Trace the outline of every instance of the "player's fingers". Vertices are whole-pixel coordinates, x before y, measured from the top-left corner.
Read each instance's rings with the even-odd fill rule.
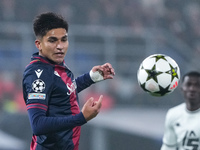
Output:
[[[115,75],[115,71],[114,68],[111,68],[111,74],[114,75]]]
[[[99,99],[96,104],[96,106],[98,109],[101,108],[103,97],[103,95],[100,95]]]
[[[101,66],[104,67],[110,74],[115,75],[115,73],[114,69],[110,63],[106,63],[103,65]]]
[[[102,66],[98,65],[99,66],[94,66],[92,69],[93,72],[100,71],[98,72],[103,72],[104,70],[104,68]]]
[[[92,98],[91,96],[86,102],[85,104],[91,106],[93,106],[94,100],[93,96]]]
[[[103,78],[105,79],[111,79],[115,78],[111,75],[107,75],[107,76]]]
[[[106,64],[111,70],[112,66],[110,63],[106,63]]]
[[[106,64],[103,65],[101,66],[109,69],[112,69],[113,68],[111,64],[109,63],[104,63]]]

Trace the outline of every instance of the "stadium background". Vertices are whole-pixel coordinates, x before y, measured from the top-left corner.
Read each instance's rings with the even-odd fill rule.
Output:
[[[153,97],[143,92],[138,85],[136,77],[137,69],[144,58],[155,53],[162,53],[171,56],[179,65],[182,74],[192,70],[199,70],[200,42],[200,2],[196,0],[101,0],[94,1],[90,0],[79,1],[77,0],[36,0],[32,1],[22,0],[1,0],[0,3],[0,108],[0,150],[28,150],[31,138],[31,134],[25,106],[23,101],[21,84],[23,70],[30,60],[31,53],[38,51],[34,44],[34,37],[32,27],[32,21],[34,16],[42,12],[51,11],[62,14],[69,21],[69,40],[70,44],[66,59],[66,63],[77,76],[89,71],[95,65],[102,64],[109,61],[115,69],[116,73],[114,80],[99,83],[80,93],[80,106],[90,95],[95,97],[104,94],[104,102],[102,111],[95,119],[82,127],[82,133],[80,143],[80,150],[155,150],[160,148],[162,140],[164,120],[167,109],[184,101],[179,86],[172,94],[162,97]]]

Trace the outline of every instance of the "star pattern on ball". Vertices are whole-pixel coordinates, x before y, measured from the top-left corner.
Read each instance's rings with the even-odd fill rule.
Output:
[[[165,88],[163,88],[163,87],[159,85],[159,89],[161,89],[157,92],[153,92],[160,95],[161,96],[163,96],[168,93],[172,91],[169,90],[170,85]]]
[[[173,79],[175,78],[179,79],[177,72],[178,68],[177,67],[173,67],[170,63],[169,65],[171,69],[167,72],[167,73],[171,75],[172,77],[171,81],[175,80]]]
[[[167,61],[164,55],[158,55],[151,57],[156,59],[156,62],[161,59],[163,59]]]
[[[140,84],[140,85],[144,91],[149,92],[151,92],[145,88],[145,84],[147,83],[142,83],[144,84]]]
[[[155,67],[156,68],[155,64],[152,69],[145,69],[146,73],[147,71],[148,76],[146,81],[150,80],[151,79],[152,79],[157,82],[158,82],[157,77],[158,75],[162,74],[162,72],[156,71]]]

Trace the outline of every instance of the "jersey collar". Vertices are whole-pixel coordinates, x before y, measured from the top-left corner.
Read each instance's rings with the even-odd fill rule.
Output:
[[[40,55],[39,56],[39,52],[37,52],[32,55],[30,64],[35,62],[40,61],[44,63],[47,63],[54,66],[68,68],[64,61],[60,64],[57,64],[51,60],[50,60],[47,58]]]

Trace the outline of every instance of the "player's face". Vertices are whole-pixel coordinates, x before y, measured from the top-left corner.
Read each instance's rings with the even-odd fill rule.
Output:
[[[199,105],[200,101],[200,77],[192,77],[186,76],[183,82],[182,86],[182,90],[184,94],[184,96],[186,99],[187,100],[191,103],[196,103],[196,104],[198,103]]]
[[[57,64],[58,64],[62,63],[67,52],[68,46],[69,45],[68,40],[68,35],[65,29],[63,28],[55,28],[57,29],[53,29],[47,32],[47,34],[40,39],[37,39],[35,42],[36,46],[39,50],[39,55],[40,55],[47,58],[51,60]]]

